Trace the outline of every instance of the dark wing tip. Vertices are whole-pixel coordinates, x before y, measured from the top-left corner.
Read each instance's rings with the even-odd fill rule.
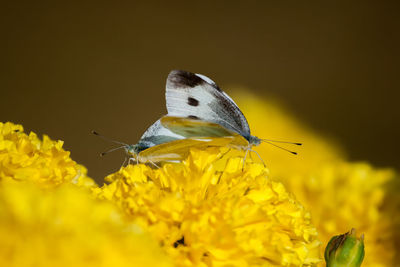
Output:
[[[172,70],[169,74],[167,80],[167,87],[182,88],[192,88],[205,82],[204,80],[195,74],[187,71],[179,70]]]
[[[209,78],[203,75],[199,74],[192,73],[187,71],[179,70],[172,70],[169,74],[167,80],[167,87],[172,88],[192,88],[196,86],[201,85],[207,84],[211,86],[215,89],[219,91],[222,91],[216,83]]]

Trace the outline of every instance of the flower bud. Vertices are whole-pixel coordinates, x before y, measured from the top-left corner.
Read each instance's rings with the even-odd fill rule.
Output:
[[[364,256],[364,237],[362,234],[360,238],[357,238],[355,229],[353,228],[351,231],[342,235],[335,236],[329,241],[327,246],[325,250],[325,259],[327,267],[338,267],[342,266],[357,267],[361,266]]]

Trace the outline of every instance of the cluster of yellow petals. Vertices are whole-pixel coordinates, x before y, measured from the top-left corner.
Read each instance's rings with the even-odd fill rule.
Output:
[[[23,266],[160,266],[172,266],[171,262],[167,256],[153,239],[137,225],[126,222],[117,208],[111,203],[93,198],[91,190],[94,186],[94,182],[86,176],[86,170],[69,158],[69,153],[63,150],[61,141],[52,141],[46,136],[42,142],[32,133],[26,136],[21,126],[8,123],[0,124],[0,266],[18,267]]]
[[[228,160],[218,160],[218,149],[197,150],[193,149],[189,157],[180,164],[168,163],[158,169],[143,165],[127,166],[106,179],[111,183],[96,191],[99,196],[118,204],[129,219],[146,229],[159,241],[167,252],[174,259],[176,266],[313,266],[320,261],[319,249],[320,243],[317,239],[316,229],[310,224],[310,214],[286,190],[280,182],[273,182],[268,177],[268,172],[263,165],[250,162],[243,167],[241,158],[227,156]]]
[[[299,155],[295,157],[271,146],[261,145],[257,150],[266,162],[271,171],[270,175],[272,179],[281,181],[311,213],[313,223],[317,228],[320,240],[326,245],[332,236],[344,233],[355,227],[359,233],[364,233],[366,253],[363,266],[395,266],[399,261],[395,257],[400,248],[396,237],[400,237],[400,215],[398,209],[400,202],[398,178],[394,170],[373,168],[370,164],[361,162],[353,163],[347,161],[345,153],[331,140],[321,137],[297,121],[294,117],[273,101],[267,101],[243,92],[237,94],[235,98],[246,115],[253,133],[262,138],[283,139],[303,142],[305,144],[299,150]]]
[[[63,150],[63,141],[54,141],[44,134],[43,141],[39,139],[36,134],[32,132],[28,135],[23,132],[23,127],[9,122],[5,123],[0,123],[0,180],[32,181],[44,188],[48,187],[52,187],[68,182],[74,183],[79,185],[90,186],[94,185],[93,181],[86,176],[87,171],[83,166],[78,164],[70,158],[70,152]]]
[[[109,203],[93,199],[85,189],[70,185],[62,185],[51,190],[44,190],[31,183],[9,182],[0,182],[0,266],[16,267],[25,266],[114,266],[173,266],[170,262],[157,243],[138,226],[126,223],[115,207]]]

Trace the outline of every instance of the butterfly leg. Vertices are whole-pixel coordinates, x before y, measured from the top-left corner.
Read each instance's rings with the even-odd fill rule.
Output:
[[[243,173],[244,169],[244,168],[247,156],[249,152],[249,151],[247,148],[244,156],[243,158],[242,171]]]
[[[120,168],[120,169],[125,166],[126,160],[127,162],[127,157],[125,157],[125,158]],[[129,161],[128,159],[128,163],[129,165]]]
[[[254,161],[252,155],[252,153],[249,153],[249,158],[252,160],[250,161]],[[250,150],[250,152],[255,152],[252,150]]]
[[[230,147],[226,152],[222,153],[223,154],[219,157],[218,158],[217,160],[220,160],[221,159],[232,150],[231,149]]]
[[[161,167],[159,166],[155,163],[153,161],[149,160],[148,162],[154,166],[154,167],[159,168]]]
[[[266,166],[266,164],[265,163],[257,151],[253,150],[248,150],[255,153],[261,161],[263,164],[265,168]]]
[[[135,158],[131,157],[129,157],[128,160],[128,164],[126,165],[130,165],[132,161],[133,164],[135,162]]]

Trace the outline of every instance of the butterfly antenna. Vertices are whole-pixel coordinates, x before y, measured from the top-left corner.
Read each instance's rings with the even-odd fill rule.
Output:
[[[297,155],[297,152],[295,152],[280,146],[273,143],[269,141],[267,141],[264,139],[263,141],[269,144],[281,149],[286,151],[292,154]]]
[[[128,144],[118,141],[108,138],[104,136],[93,130],[91,133],[97,136],[98,136],[104,140],[114,143],[122,145],[127,146]]]
[[[303,144],[301,143],[293,142],[283,141],[268,139],[261,139],[262,141],[267,142],[279,143],[283,143],[295,145],[301,146]]]
[[[114,148],[112,148],[104,152],[100,153],[100,156],[104,156],[109,153],[120,149],[123,148],[124,148],[127,146],[125,145],[122,146]]]

